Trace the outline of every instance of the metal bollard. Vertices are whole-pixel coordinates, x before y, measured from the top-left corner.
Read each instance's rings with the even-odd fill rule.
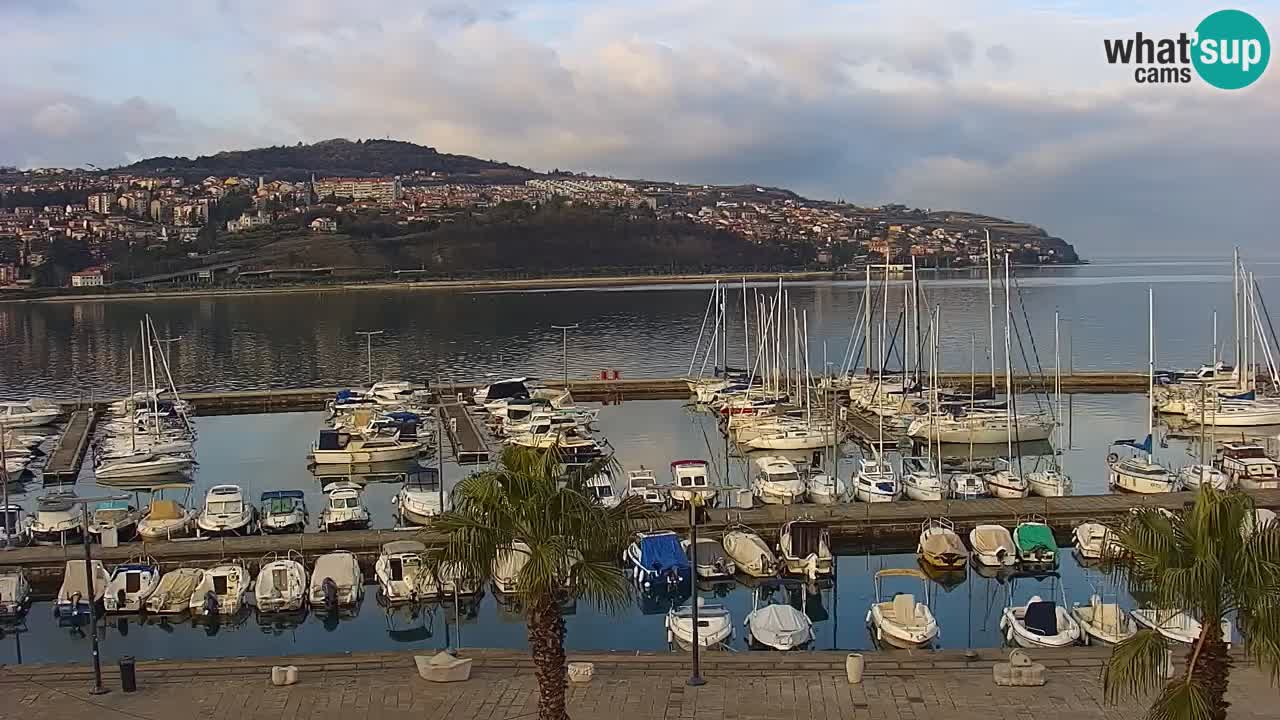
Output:
[[[134,656],[120,656],[118,661],[120,676],[122,690],[127,693],[135,692],[137,688],[136,682],[135,661]]]

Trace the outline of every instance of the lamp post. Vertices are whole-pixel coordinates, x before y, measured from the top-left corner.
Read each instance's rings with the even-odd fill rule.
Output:
[[[72,504],[80,504],[82,513],[82,524],[81,531],[84,554],[87,599],[89,603],[91,645],[94,676],[94,686],[88,691],[92,695],[100,695],[108,692],[102,681],[99,642],[97,628],[96,596],[92,568],[91,544],[90,540],[88,507],[90,503],[129,499],[128,495],[107,496],[69,499]]]
[[[689,501],[690,537],[690,555],[692,567],[690,568],[692,643],[691,649],[692,655],[692,671],[686,685],[693,687],[705,685],[705,681],[700,674],[699,606],[699,599],[697,583],[697,565],[698,561],[697,538],[697,509],[703,505],[704,501],[700,490],[692,490]]]
[[[356,334],[365,336],[367,348],[368,377],[371,386],[373,383],[372,351],[372,336],[384,334],[384,330],[378,330],[374,331],[356,331]]]
[[[579,328],[579,324],[576,323],[572,325],[552,325],[553,329],[558,329],[562,331],[563,374],[564,389],[568,390],[567,351],[567,332],[570,330],[575,330]]]

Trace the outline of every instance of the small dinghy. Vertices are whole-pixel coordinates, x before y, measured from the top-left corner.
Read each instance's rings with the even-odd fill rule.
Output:
[[[249,585],[249,574],[242,564],[224,564],[215,566],[204,571],[200,582],[190,597],[189,605],[192,615],[204,617],[235,616],[245,606],[244,597]]]
[[[1018,605],[1012,601],[1015,582],[1009,584],[1009,603],[1004,610],[1000,622],[1000,628],[1008,645],[1025,648],[1055,648],[1071,646],[1082,639],[1081,627],[1065,607],[1065,589],[1058,587],[1063,602],[1042,599],[1040,595],[1032,595],[1025,605]],[[1060,578],[1055,574],[1047,576],[1056,581]]]
[[[706,604],[704,598],[700,597],[696,600],[698,608],[697,642],[700,649],[713,649],[727,645],[733,640],[734,632],[731,615],[728,609],[719,604]],[[693,648],[693,608],[689,604],[678,609],[673,608],[668,613],[666,619],[667,640],[669,645],[688,651]]]
[[[710,580],[731,578],[736,570],[735,562],[726,553],[720,541],[710,538],[699,538],[695,547],[691,548],[688,540],[682,541],[682,546],[693,565],[698,578]]]
[[[331,612],[339,609],[358,606],[363,597],[363,576],[356,558],[352,553],[345,551],[334,551],[321,556],[316,560],[310,580],[309,599],[311,606],[316,609],[324,608]]]
[[[1017,557],[1012,536],[1007,529],[1000,525],[984,524],[976,526],[969,534],[969,544],[973,551],[973,556],[979,565],[990,567],[1013,566],[1017,561]]]
[[[1099,595],[1095,594],[1090,597],[1089,605],[1073,607],[1072,613],[1084,632],[1085,644],[1097,644],[1107,646],[1114,645],[1130,638],[1136,633],[1137,627],[1131,615],[1116,603],[1105,603]]]
[[[139,559],[116,567],[113,570],[103,598],[104,610],[109,613],[128,613],[141,612],[148,598],[158,589],[162,576],[156,561]]]
[[[55,601],[54,608],[55,616],[61,618],[74,618],[87,615],[101,603],[111,577],[101,561],[93,560],[87,573],[85,560],[71,560],[65,564],[63,581]]]
[[[194,594],[204,578],[204,571],[196,568],[179,568],[163,574],[155,591],[145,602],[145,609],[148,614],[165,615],[178,615],[188,611]]]
[[[823,524],[810,519],[797,519],[784,524],[780,533],[779,556],[787,573],[802,576],[814,580],[821,576],[830,576],[834,566],[834,557],[830,549],[829,532]]]
[[[1106,550],[1110,531],[1106,526],[1095,521],[1086,521],[1077,526],[1073,531],[1073,545],[1075,550],[1081,558],[1088,560],[1097,560],[1102,558]]]
[[[806,494],[809,501],[816,504],[829,505],[844,502],[848,497],[848,488],[845,482],[835,475],[823,473],[812,475],[806,480]]]
[[[388,605],[419,601],[423,586],[430,583],[423,560],[426,548],[423,543],[412,540],[399,540],[384,544],[375,565],[375,573],[379,588],[379,596]]]
[[[866,620],[877,645],[905,649],[924,648],[931,644],[940,632],[934,616],[928,605],[930,579],[924,573],[914,569],[886,569],[877,572],[875,576],[876,601],[870,607]],[[917,580],[921,583],[924,601],[919,603],[911,593],[896,593],[888,600],[883,600],[882,581],[887,578],[909,578]]]
[[[1044,518],[1034,515],[1018,524],[1013,532],[1018,562],[1025,567],[1048,569],[1056,567],[1058,563],[1058,550],[1056,541],[1050,528]]]
[[[307,572],[305,567],[300,561],[301,555],[295,551],[290,551],[287,557],[282,559],[273,554],[266,557],[256,577],[254,588],[256,605],[260,613],[284,613],[298,611],[305,607],[307,596]]]
[[[1171,610],[1162,610],[1148,607],[1132,610],[1131,615],[1134,621],[1141,627],[1152,629],[1168,640],[1178,643],[1191,644],[1198,642],[1202,629],[1202,623],[1185,611]],[[1222,639],[1231,645],[1232,629],[1229,621],[1222,621]]]
[[[678,587],[689,580],[691,575],[691,566],[677,535],[671,531],[638,532],[635,539],[625,552],[625,560],[631,565],[633,581],[641,588],[649,588],[660,585]]]
[[[802,649],[814,640],[812,621],[805,613],[787,604],[770,603],[755,607],[747,617],[745,622],[751,643],[757,647],[785,651]]]
[[[725,552],[735,563],[737,570],[754,577],[769,577],[775,574],[778,562],[774,553],[760,536],[745,525],[736,524],[729,527],[722,538],[722,542]]]
[[[261,530],[266,534],[299,533],[304,531],[309,520],[303,490],[275,490],[261,493],[260,498],[259,521]]]
[[[24,616],[31,604],[31,587],[22,568],[0,568],[0,620],[14,620]]]
[[[929,566],[938,570],[951,570],[963,568],[968,559],[968,552],[954,528],[954,524],[945,518],[927,520],[923,523],[918,542],[917,553],[920,559]]]
[[[143,541],[164,540],[187,537],[193,532],[196,519],[199,513],[196,509],[173,500],[154,495],[149,506],[144,508],[137,527],[137,533]],[[182,489],[187,491],[189,501],[190,485],[184,484],[172,484],[154,488],[155,492],[167,489]]]

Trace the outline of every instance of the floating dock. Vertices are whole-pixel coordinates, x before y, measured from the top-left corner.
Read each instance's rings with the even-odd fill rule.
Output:
[[[456,403],[446,403],[439,407],[440,424],[448,433],[456,460],[460,464],[476,464],[489,462],[490,451],[484,435],[467,406]]]
[[[65,428],[58,440],[43,471],[44,484],[68,484],[76,482],[97,418],[97,411],[91,408],[87,409],[82,408],[72,412]]]
[[[800,517],[811,518],[827,524],[834,544],[841,552],[914,552],[922,523],[931,518],[947,517],[962,537],[979,524],[999,524],[1011,528],[1021,519],[1036,515],[1046,518],[1062,545],[1068,545],[1073,527],[1083,521],[1118,522],[1137,506],[1181,511],[1195,501],[1193,492],[1148,495],[1100,495],[1053,498],[982,499],[929,502],[853,503],[826,505],[759,506],[749,510],[711,509],[710,519],[698,525],[701,534],[717,538],[731,525],[740,521],[773,542],[786,522]],[[427,527],[407,530],[373,530],[180,540],[149,543],[131,542],[112,548],[94,546],[93,555],[110,565],[141,556],[153,558],[166,569],[182,566],[208,566],[237,557],[253,569],[268,554],[298,550],[309,562],[328,551],[345,550],[356,554],[369,573],[383,544],[394,540],[417,539],[429,547],[443,545],[446,536]],[[42,590],[57,589],[67,560],[84,558],[80,544],[63,547],[31,547],[9,550],[0,556],[0,564],[25,568],[32,581]],[[653,520],[653,527],[684,531],[689,527],[686,512],[669,512]],[[1248,490],[1259,508],[1280,510],[1280,490]]]

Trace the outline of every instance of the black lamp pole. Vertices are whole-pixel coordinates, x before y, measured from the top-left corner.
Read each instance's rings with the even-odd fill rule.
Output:
[[[687,681],[687,685],[695,687],[704,685],[705,681],[700,674],[700,659],[698,589],[696,580],[697,556],[697,508],[702,499],[701,493],[695,489],[691,494],[689,501],[690,525],[690,553],[691,565],[690,572],[691,594],[692,646],[692,670],[691,675]]]

